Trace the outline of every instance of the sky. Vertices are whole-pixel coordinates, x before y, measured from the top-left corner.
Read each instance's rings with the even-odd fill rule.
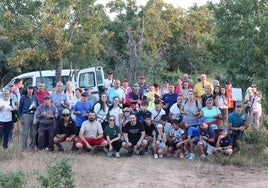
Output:
[[[177,6],[187,9],[192,6],[193,6],[195,2],[198,6],[205,5],[208,0],[165,0],[163,1],[167,3],[173,4],[174,7],[179,7]],[[148,0],[137,0],[137,3],[140,5],[144,5],[146,4]],[[106,3],[110,1],[111,0],[97,0],[98,3],[106,4]],[[216,3],[220,1],[221,0],[210,0],[208,1],[213,1],[211,2]]]

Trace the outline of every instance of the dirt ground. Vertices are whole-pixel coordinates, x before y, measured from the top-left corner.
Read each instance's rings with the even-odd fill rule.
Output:
[[[40,187],[33,172],[37,170],[41,173],[46,174],[46,162],[51,162],[52,160],[59,159],[63,157],[67,158],[72,167],[74,180],[76,187],[81,188],[109,187],[116,188],[125,187],[132,188],[155,187],[163,188],[164,187],[180,187],[184,188],[205,187],[215,187],[219,188],[224,187],[263,188],[268,187],[268,170],[252,169],[242,169],[230,166],[213,165],[208,163],[203,162],[199,159],[192,161],[186,159],[182,160],[178,158],[169,158],[155,159],[151,156],[137,156],[127,157],[123,154],[120,158],[107,158],[104,154],[100,155],[89,153],[62,153],[34,152],[28,151],[21,153],[17,151],[13,151],[13,145],[6,155],[13,156],[11,160],[4,160],[0,161],[0,171],[6,173],[11,171],[22,170],[28,175],[28,183],[26,187]],[[1,148],[0,152],[4,152]]]

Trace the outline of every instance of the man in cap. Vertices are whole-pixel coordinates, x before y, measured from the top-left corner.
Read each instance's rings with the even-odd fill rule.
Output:
[[[35,110],[36,111],[39,104],[38,103],[38,98],[34,95],[33,94],[34,89],[32,85],[30,84],[29,84],[26,89],[26,94],[21,97],[19,104],[18,112],[22,126],[22,131],[21,129],[22,135],[22,150],[24,150],[27,148],[27,144],[28,136],[30,136],[30,145],[31,149],[34,149],[35,145],[35,139],[37,132],[37,126],[33,124],[34,114]]]
[[[229,128],[232,132],[231,136],[232,138],[234,147],[236,147],[237,151],[240,152],[241,148],[241,146],[242,136],[246,128],[247,129],[249,127],[248,122],[248,117],[246,113],[242,112],[242,103],[239,101],[237,101],[235,107],[235,111],[229,114],[228,119],[228,126]]]
[[[200,118],[198,122],[199,126],[199,128],[200,138],[197,147],[198,145],[199,154],[200,152],[201,157],[205,157],[204,149],[207,148],[206,153],[210,155],[213,154],[215,147],[216,138],[215,137],[215,133],[214,129],[210,126],[208,124],[205,119],[206,118]]]
[[[228,133],[228,129],[226,127],[222,127],[220,130],[220,134],[216,144],[215,153],[219,153],[227,155],[231,155],[233,152],[232,145],[232,143],[233,145],[232,140],[229,134]]]
[[[46,140],[45,134],[48,134],[48,149],[49,151],[53,151],[54,149],[54,145],[53,141],[54,133],[55,120],[58,116],[58,111],[57,107],[53,104],[51,102],[51,97],[50,95],[46,95],[44,98],[44,103],[37,107],[36,115],[39,120],[38,139],[38,149],[40,150],[44,149]]]
[[[54,145],[55,143],[58,147],[58,151],[63,153],[64,149],[61,144],[61,143],[66,141],[67,142],[74,142],[75,136],[75,123],[72,119],[70,115],[70,110],[66,108],[62,110],[62,118],[59,123],[58,127],[56,129],[56,135],[53,140],[54,140]]]
[[[75,135],[78,136],[79,134],[82,123],[88,119],[89,112],[92,110],[92,106],[89,101],[88,103],[88,98],[89,96],[87,92],[83,92],[81,96],[82,96],[80,101],[77,102],[74,107],[73,110],[74,115],[76,115],[75,123],[76,127],[75,131]]]

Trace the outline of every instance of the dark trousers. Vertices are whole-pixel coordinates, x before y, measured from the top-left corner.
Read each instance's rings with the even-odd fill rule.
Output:
[[[44,149],[46,141],[48,141],[48,147],[50,151],[54,150],[54,145],[53,141],[54,133],[54,124],[49,125],[45,125],[39,124],[38,135],[38,149],[40,150]],[[48,134],[48,138],[44,135]]]
[[[119,152],[122,146],[122,141],[120,140],[116,140],[118,141],[114,141],[112,144],[113,149],[117,152]],[[109,145],[106,147],[109,148]]]
[[[1,141],[3,137],[3,148],[6,149],[8,148],[9,135],[11,131],[12,131],[14,127],[14,123],[11,121],[9,122],[0,122],[0,139]]]

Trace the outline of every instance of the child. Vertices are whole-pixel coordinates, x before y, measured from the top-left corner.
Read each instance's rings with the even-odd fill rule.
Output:
[[[157,132],[155,135],[154,133],[153,144],[154,157],[155,159],[162,158],[164,153],[165,153],[166,149],[166,142],[167,138],[166,135],[163,130],[163,125],[159,124],[157,126]]]
[[[190,152],[188,156],[187,156],[189,160],[193,160],[195,158],[194,151],[194,146],[199,142],[199,138],[200,136],[199,132],[197,128],[193,126],[189,126],[187,123],[183,122],[182,121],[179,125],[179,126],[183,131],[184,129],[185,135],[185,139],[179,142],[176,146],[178,148],[182,146],[180,145],[184,145],[189,152]]]
[[[173,154],[174,157],[177,157],[177,149],[179,149],[175,146],[181,141],[182,141],[182,137],[184,133],[184,131],[183,130],[179,128],[179,121],[175,119],[174,118],[171,122],[172,126],[172,129],[170,133],[171,144],[168,148],[168,151]],[[183,149],[182,144],[180,147],[180,158],[184,158]]]
[[[227,155],[231,155],[233,153],[232,146],[232,140],[229,134],[228,133],[228,129],[226,127],[222,127],[220,130],[220,135],[216,144],[215,153],[221,153]]]

